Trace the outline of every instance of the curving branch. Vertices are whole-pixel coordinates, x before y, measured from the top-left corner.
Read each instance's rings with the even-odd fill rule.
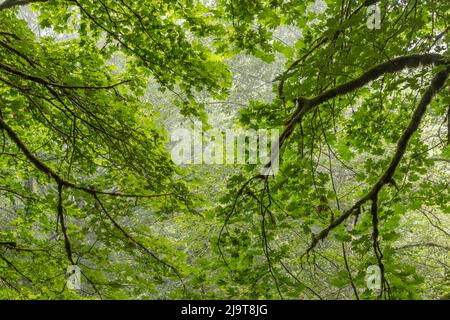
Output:
[[[18,6],[26,5],[32,3],[42,2],[46,2],[49,0],[4,0],[0,5],[0,11]]]
[[[410,122],[397,143],[396,150],[387,169],[384,172],[377,182],[367,194],[359,200],[349,209],[340,216],[314,237],[310,246],[307,250],[308,253],[315,248],[319,241],[326,238],[330,231],[342,224],[347,218],[353,214],[358,212],[363,204],[369,201],[374,201],[380,191],[385,185],[390,183],[400,162],[404,156],[409,141],[412,136],[418,129],[426,110],[434,95],[442,89],[447,81],[450,70],[450,66],[448,66],[443,70],[439,71],[434,77],[430,85],[423,95],[411,118]]]
[[[158,262],[172,270],[180,280],[184,288],[184,284],[180,274],[177,269],[160,258],[133,237],[121,226],[116,222],[103,205],[98,196],[100,194],[119,197],[132,197],[151,198],[170,195],[171,194],[151,195],[144,195],[126,194],[101,191],[86,187],[76,185],[76,184],[67,180],[62,177],[41,160],[36,157],[21,140],[15,132],[4,120],[0,115],[0,129],[5,130],[9,137],[24,154],[29,161],[40,171],[44,173],[54,180],[58,186],[58,206],[57,204],[58,221],[60,222],[65,244],[65,248],[69,261],[73,264],[75,264],[72,254],[71,244],[67,234],[64,218],[62,202],[62,192],[64,187],[80,190],[92,195],[110,221],[126,238],[130,240]]]
[[[387,294],[390,298],[390,286],[384,275],[383,255],[380,247],[378,233],[378,194],[385,185],[392,183],[395,172],[406,151],[409,140],[417,130],[425,113],[426,109],[433,97],[446,83],[450,69],[449,62],[442,56],[438,54],[416,54],[407,56],[401,56],[375,66],[357,78],[344,83],[311,98],[303,97],[297,97],[293,101],[297,107],[287,122],[285,129],[281,135],[277,145],[272,148],[272,158],[265,167],[270,167],[273,161],[273,153],[279,152],[283,144],[294,132],[296,125],[300,123],[304,115],[317,110],[320,105],[336,97],[350,93],[364,86],[377,79],[384,74],[400,72],[407,68],[416,68],[420,66],[445,65],[445,67],[434,76],[430,85],[426,90],[413,114],[409,124],[403,133],[397,144],[396,150],[387,169],[367,194],[358,201],[349,209],[336,219],[331,221],[329,225],[318,234],[314,236],[310,245],[306,251],[307,257],[319,242],[327,237],[330,231],[342,224],[349,217],[353,214],[358,215],[361,211],[361,206],[367,202],[372,202],[372,216],[373,232],[372,237],[374,250],[382,275],[382,289],[381,294]],[[225,225],[235,210],[237,198],[242,195],[243,191],[252,180],[261,178],[257,175],[245,183],[238,193],[232,209],[226,218]],[[356,296],[357,291],[353,288]],[[283,102],[283,97],[279,96]]]
[[[2,255],[0,253],[0,259],[2,260],[11,268],[18,274],[24,278],[29,282],[31,283],[33,282],[30,277],[29,277],[26,275],[20,270],[8,259]]]
[[[17,245],[17,243],[12,241],[8,241],[4,242],[0,241],[0,246],[5,246],[9,248],[15,248]]]
[[[49,81],[40,77],[35,76],[27,74],[21,71],[17,70],[6,64],[0,63],[0,68],[11,74],[13,74],[22,78],[28,80],[44,85],[53,87],[66,89],[95,90],[105,90],[112,89],[116,87],[130,82],[132,80],[125,80],[114,84],[103,86],[73,86],[61,84]]]
[[[346,28],[341,27],[335,31],[333,35],[328,37],[323,35],[312,42],[312,47],[304,54],[299,58],[292,63],[290,65],[286,70],[275,79],[275,81],[280,81],[278,87],[278,95],[284,103],[284,85],[285,81],[295,73],[295,69],[299,67],[300,63],[304,62],[313,52],[332,39],[334,41],[340,34],[344,32]],[[348,19],[349,19],[358,13],[362,9],[365,7],[368,7],[380,1],[381,0],[365,0],[356,10],[349,14]]]
[[[447,62],[442,55],[436,54],[417,54],[415,55],[403,56],[395,58],[375,66],[357,78],[337,86],[337,87],[327,90],[320,94],[312,98],[302,97],[297,97],[294,101],[297,108],[286,123],[286,128],[280,136],[279,145],[280,149],[285,141],[290,137],[294,130],[296,125],[300,122],[302,118],[306,113],[311,112],[318,108],[321,104],[333,98],[347,94],[360,88],[375,80],[381,76],[388,73],[395,73],[403,70],[407,68],[416,68],[420,66],[437,65],[447,64]]]
[[[133,194],[129,194],[117,192],[109,192],[105,191],[97,190],[91,187],[80,186],[72,182],[65,179],[57,173],[45,163],[34,155],[32,153],[26,145],[22,141],[11,127],[0,117],[0,129],[4,129],[7,133],[10,138],[23,153],[30,162],[40,171],[44,173],[50,177],[59,185],[82,191],[92,195],[100,194],[112,196],[116,197],[139,198],[152,198],[161,197],[172,196],[172,193],[153,194],[147,195]]]
[[[177,268],[166,262],[160,258],[154,253],[152,252],[145,246],[139,241],[137,240],[130,234],[110,215],[97,195],[98,194],[93,194],[94,198],[99,205],[102,211],[114,226],[117,229],[122,233],[124,237],[130,241],[158,262],[173,271],[174,273],[180,281],[184,289],[186,289],[184,282],[180,273]]]

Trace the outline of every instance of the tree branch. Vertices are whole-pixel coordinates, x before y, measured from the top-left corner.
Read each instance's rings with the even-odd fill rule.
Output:
[[[310,55],[321,46],[326,43],[331,39],[336,39],[345,29],[341,28],[334,33],[331,37],[322,36],[313,41],[311,45],[315,43],[315,45],[299,58],[292,63],[284,72],[275,79],[280,81],[278,88],[278,97],[284,101],[284,84],[287,78],[291,77],[294,70],[298,67],[300,63],[306,60],[309,55]],[[350,18],[359,12],[362,8],[367,7],[376,3],[381,0],[365,0],[358,8],[349,15],[349,19]]]
[[[346,253],[345,244],[346,243],[342,242],[342,249],[345,266],[348,274],[349,280],[353,290],[356,300],[360,300],[356,286],[355,286],[351,272],[351,270],[348,262]]]
[[[4,246],[8,247],[15,248],[17,244],[15,243],[17,242],[8,241],[10,242],[0,242],[0,246]]]
[[[70,240],[69,239],[66,228],[62,202],[63,202],[62,197],[63,185],[59,184],[58,187],[58,204],[57,208],[58,216],[58,220],[61,224],[61,228],[64,238],[65,248],[69,261],[73,264],[71,265],[75,265],[73,258]]]
[[[5,261],[7,265],[13,269],[17,273],[23,277],[28,281],[31,283],[33,282],[28,276],[23,273],[8,259],[2,255],[0,253],[0,258],[4,261]]]
[[[46,2],[49,0],[6,0],[0,4],[0,10],[3,10],[18,6],[26,5],[32,3],[42,2]]]
[[[348,93],[354,91],[375,80],[384,74],[398,72],[406,68],[416,68],[421,65],[425,66],[430,65],[437,65],[446,63],[445,59],[440,54],[424,54],[420,55],[401,56],[380,64],[372,68],[357,78],[326,91],[312,98],[300,97],[293,99],[297,107],[286,124],[286,128],[280,136],[279,147],[280,148],[291,134],[292,134],[296,124],[300,121],[303,115],[309,112],[313,111],[323,103],[331,99]]]
[[[173,195],[170,193],[156,194],[146,195],[132,194],[128,194],[116,192],[109,192],[97,190],[93,188],[81,186],[67,180],[62,177],[46,164],[35,156],[32,153],[29,149],[21,140],[12,128],[0,117],[0,129],[4,129],[7,133],[10,138],[24,154],[29,161],[40,171],[44,173],[53,179],[59,185],[83,191],[92,195],[98,194],[102,194],[117,197],[147,198],[152,198],[169,196]]]
[[[272,159],[278,154],[285,142],[292,134],[297,124],[301,122],[302,117],[307,113],[315,110],[323,103],[331,99],[354,91],[375,80],[386,73],[393,73],[401,71],[406,68],[416,68],[420,66],[435,65],[440,65],[448,63],[442,55],[429,53],[430,54],[420,54],[398,57],[377,65],[366,72],[359,77],[324,92],[312,98],[302,97],[298,97],[294,99],[294,104],[296,105],[296,109],[292,114],[286,123],[285,128],[281,135],[277,144],[273,149]],[[270,168],[272,160],[265,166]]]
[[[382,260],[383,258],[383,254],[380,247],[379,238],[379,231],[378,224],[379,226],[378,207],[378,193],[376,193],[371,200],[372,202],[371,206],[372,224],[373,231],[372,234],[372,244],[377,261],[381,276],[381,290],[379,294],[380,297],[387,292],[389,297],[390,292],[390,288],[385,275],[385,269],[384,264]]]
[[[61,88],[66,89],[72,89],[95,90],[105,90],[114,88],[120,85],[125,84],[132,80],[127,80],[116,83],[111,85],[101,86],[72,86],[51,82],[45,79],[35,76],[27,74],[15,69],[11,68],[11,66],[0,63],[0,68],[1,68],[10,73],[19,76],[24,79],[29,80],[41,84],[53,87]]]
[[[99,205],[103,212],[113,225],[117,229],[123,234],[123,236],[129,240],[149,255],[158,262],[172,270],[180,281],[185,289],[185,285],[180,273],[175,267],[166,262],[160,258],[154,253],[152,252],[145,246],[128,233],[108,212],[101,201],[96,194],[92,194],[94,198]]]
[[[383,174],[369,192],[357,202],[349,209],[331,223],[318,234],[314,236],[311,244],[307,251],[307,253],[314,249],[318,242],[326,238],[330,231],[342,224],[347,218],[360,209],[363,204],[372,199],[378,194],[382,187],[390,182],[399,164],[405,153],[409,141],[414,132],[416,132],[420,124],[427,107],[436,93],[441,90],[447,80],[450,66],[447,66],[447,68],[437,73],[433,79],[430,86],[426,90],[413,114],[409,124],[404,131],[397,144],[396,150],[388,167]]]
[[[418,247],[433,247],[442,249],[448,251],[450,251],[450,247],[444,246],[439,244],[427,242],[428,243],[421,243],[413,244],[409,244],[393,248],[393,250],[397,250],[408,249]]]

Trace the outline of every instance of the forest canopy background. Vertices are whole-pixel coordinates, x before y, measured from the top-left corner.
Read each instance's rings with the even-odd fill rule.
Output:
[[[0,10],[0,299],[438,299],[450,296],[449,243],[450,210],[450,99],[448,83],[450,1],[385,1],[194,0],[2,0]],[[205,129],[278,129],[280,168],[275,176],[262,176],[255,165],[175,165],[169,152],[171,130],[194,127],[200,120]],[[68,288],[67,271],[74,265],[80,270],[80,288]],[[367,269],[379,270],[379,287],[368,286]]]

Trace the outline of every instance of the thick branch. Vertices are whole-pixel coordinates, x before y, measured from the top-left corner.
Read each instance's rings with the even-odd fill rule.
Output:
[[[6,124],[2,117],[0,117],[0,129],[4,129],[10,138],[25,155],[32,164],[39,170],[54,179],[58,186],[58,204],[57,208],[58,216],[58,220],[61,224],[62,233],[64,234],[65,247],[68,258],[72,264],[75,264],[72,255],[71,245],[67,233],[66,226],[65,228],[62,200],[62,193],[63,187],[67,187],[84,191],[92,195],[98,203],[105,214],[114,226],[117,229],[127,238],[159,262],[172,270],[180,280],[184,288],[184,284],[180,274],[176,268],[162,260],[128,233],[123,227],[119,225],[111,215],[107,211],[98,197],[98,194],[102,194],[111,196],[126,197],[141,197],[150,198],[169,195],[170,194],[154,195],[137,195],[98,191],[94,189],[80,186],[66,180],[59,175],[41,160],[34,156],[9,125]]]
[[[286,127],[280,137],[279,148],[281,148],[283,144],[293,132],[296,125],[301,119],[303,115],[316,109],[323,103],[331,99],[354,91],[366,85],[370,82],[375,80],[386,73],[393,73],[401,71],[407,68],[416,68],[421,66],[445,64],[446,62],[442,55],[436,54],[416,54],[418,55],[401,56],[380,64],[370,69],[359,77],[336,87],[328,90],[312,98],[300,97],[296,98],[295,100],[297,107],[286,124]]]
[[[116,87],[127,83],[132,80],[127,80],[116,83],[111,85],[101,86],[72,86],[51,82],[43,78],[27,74],[20,71],[12,68],[11,66],[0,63],[0,68],[1,68],[10,73],[18,76],[24,79],[32,81],[41,84],[53,87],[61,88],[66,89],[71,89],[94,90],[104,90],[111,89]]]
[[[13,7],[30,4],[31,3],[42,2],[46,2],[49,0],[6,0],[0,4],[0,10],[8,9]]]
[[[72,253],[71,244],[68,236],[67,231],[65,224],[65,220],[63,210],[63,206],[62,193],[63,187],[60,183],[58,186],[58,204],[57,208],[58,216],[58,220],[61,224],[61,229],[64,237],[65,249],[69,260],[72,264],[73,265],[75,264]]]
[[[15,243],[17,242],[8,241],[10,242],[0,242],[0,246],[3,246],[15,248],[17,244]]]
[[[0,129],[4,129],[8,135],[11,139],[24,154],[33,165],[40,171],[46,174],[55,180],[59,184],[70,187],[77,187],[72,183],[66,181],[55,172],[43,162],[33,155],[31,152],[21,140],[18,136],[8,124],[6,124],[4,120],[0,117]]]
[[[397,144],[396,150],[388,167],[383,174],[369,192],[339,217],[331,223],[317,235],[313,239],[311,244],[307,251],[308,252],[315,248],[318,242],[326,238],[330,231],[342,224],[349,216],[358,211],[363,204],[372,199],[377,195],[384,185],[388,184],[392,179],[395,172],[406,151],[408,143],[414,132],[416,132],[420,124],[427,107],[436,93],[442,89],[447,80],[450,67],[437,73],[433,79],[431,84],[426,90],[413,114],[408,126],[404,131]]]
[[[147,198],[154,198],[158,197],[171,196],[171,193],[156,194],[148,195],[131,194],[127,194],[116,192],[110,192],[102,191],[91,188],[80,186],[63,178],[46,164],[41,160],[31,153],[29,149],[21,140],[12,128],[0,117],[0,129],[4,129],[7,133],[11,139],[24,154],[29,161],[40,171],[51,177],[59,185],[83,191],[92,195],[101,194],[117,197]]]

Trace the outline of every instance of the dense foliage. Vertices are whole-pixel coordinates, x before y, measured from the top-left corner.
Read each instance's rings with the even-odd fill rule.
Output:
[[[142,0],[2,0],[0,10],[0,299],[213,299],[439,299],[450,294],[450,93],[448,85],[450,1],[385,0],[296,1],[268,0]],[[194,126],[200,120],[205,128],[280,129],[280,169],[273,177],[260,175],[255,165],[175,165],[168,150],[170,132],[177,128]],[[80,268],[82,287],[78,289],[68,289],[66,269],[74,264]],[[375,265],[382,274],[379,291],[367,287],[367,268]],[[379,19],[377,28],[370,19]]]

